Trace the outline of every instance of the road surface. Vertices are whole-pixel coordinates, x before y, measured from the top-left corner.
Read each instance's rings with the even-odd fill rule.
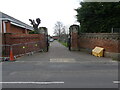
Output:
[[[83,52],[75,51],[70,51],[65,47],[56,41],[55,41],[51,43],[50,46],[49,52],[47,52],[37,53],[30,56],[24,56],[20,58],[19,58],[14,62],[3,62],[2,65],[2,82],[3,88],[118,88],[118,84],[116,83],[118,80],[118,63],[109,58],[105,58],[101,57],[101,58],[90,55]]]

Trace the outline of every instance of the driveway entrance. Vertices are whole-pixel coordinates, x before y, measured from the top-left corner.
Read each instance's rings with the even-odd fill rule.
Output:
[[[50,47],[49,52],[39,53],[34,54],[30,56],[25,56],[18,59],[14,62],[4,62],[2,63],[3,69],[3,82],[0,82],[3,84],[3,88],[117,88],[119,84],[113,83],[118,80],[118,66],[117,62],[114,61],[114,63],[111,59],[107,58],[102,58],[95,57],[91,55],[82,52],[74,51],[69,51],[68,48],[65,47],[58,42],[57,41],[53,41],[55,42],[50,43]]]

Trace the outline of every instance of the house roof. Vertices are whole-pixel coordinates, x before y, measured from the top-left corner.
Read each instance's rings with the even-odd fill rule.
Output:
[[[11,23],[12,24],[16,26],[17,26],[31,30],[33,30],[33,27],[23,22],[12,17],[4,13],[0,12],[1,16],[2,14],[2,19],[1,17],[2,21],[10,21]]]

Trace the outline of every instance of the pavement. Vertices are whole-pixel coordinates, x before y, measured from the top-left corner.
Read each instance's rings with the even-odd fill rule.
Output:
[[[102,57],[96,57],[86,53],[78,51],[69,51],[68,48],[67,48],[56,41],[50,43],[50,47],[49,52],[42,52],[36,53],[30,56],[24,56],[17,59],[16,61],[12,62],[2,62],[2,83],[1,81],[3,89],[4,88],[118,88],[118,83],[116,83],[118,80],[118,62],[116,61],[111,60],[113,59]]]

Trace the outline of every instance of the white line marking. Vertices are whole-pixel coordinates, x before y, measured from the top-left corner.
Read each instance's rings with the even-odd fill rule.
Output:
[[[113,81],[114,84],[120,84],[120,81]]]
[[[0,84],[64,84],[64,82],[0,82]]]
[[[71,58],[53,58],[49,60],[51,61],[49,62],[75,62],[75,59]]]

